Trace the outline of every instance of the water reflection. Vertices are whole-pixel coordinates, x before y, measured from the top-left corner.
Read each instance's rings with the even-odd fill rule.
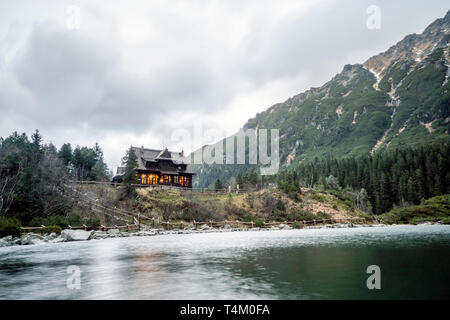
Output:
[[[120,243],[116,241],[99,241],[96,246],[92,246],[87,254],[91,259],[87,265],[87,268],[83,268],[83,276],[82,283],[87,283],[89,287],[85,290],[87,299],[111,299],[120,294],[124,288],[126,280],[126,270],[123,270],[124,264],[120,261],[123,259],[120,247]]]
[[[450,246],[450,226],[432,226],[428,227],[408,227],[281,231],[176,235],[152,237],[124,238],[18,247],[0,248],[0,299],[251,299],[339,299],[448,298],[450,258],[448,254]],[[378,264],[382,271],[382,291],[369,291],[365,286],[367,265]],[[82,272],[81,290],[71,290],[66,287],[68,265],[78,265]]]

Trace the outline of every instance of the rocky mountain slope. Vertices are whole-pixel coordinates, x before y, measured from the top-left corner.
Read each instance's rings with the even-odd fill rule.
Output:
[[[312,88],[283,102],[272,106],[247,122],[243,128],[276,128],[280,130],[280,158],[282,166],[293,166],[322,157],[332,156],[337,157],[364,155],[388,149],[450,140],[450,86],[449,82],[450,70],[450,10],[445,17],[435,21],[421,34],[409,35],[386,51],[368,59],[364,64],[346,65],[343,70],[320,88]],[[248,170],[249,166],[232,166],[235,168],[218,169],[216,165],[203,165],[196,168],[198,175],[197,186],[209,186],[218,175],[222,180],[227,180],[238,172]]]

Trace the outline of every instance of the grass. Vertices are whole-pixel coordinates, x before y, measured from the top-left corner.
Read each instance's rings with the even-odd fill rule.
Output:
[[[308,194],[300,194],[302,201],[294,200],[284,193],[276,189],[248,193],[234,194],[211,194],[183,193],[178,191],[153,189],[141,189],[137,191],[138,196],[132,208],[148,216],[161,216],[163,220],[206,221],[240,220],[260,224],[264,221],[286,221],[324,219],[332,218],[331,213],[338,211],[341,215],[354,216],[355,212],[351,212],[349,205],[342,200],[331,194],[315,192]],[[326,204],[320,209],[324,212],[315,212],[310,210],[309,205]],[[328,212],[327,206],[331,209],[333,205],[333,211]]]
[[[450,222],[450,195],[444,195],[429,199],[423,202],[423,204],[407,207],[394,209],[380,217],[383,222],[389,224],[417,224],[425,222],[436,222],[441,221],[447,224]]]

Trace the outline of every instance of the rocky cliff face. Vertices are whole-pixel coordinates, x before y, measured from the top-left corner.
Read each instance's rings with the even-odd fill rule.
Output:
[[[448,48],[448,44],[450,37],[450,10],[445,17],[434,22],[420,35],[416,34],[409,35],[386,51],[368,59],[363,65],[380,78],[382,78],[387,73],[390,68],[399,63],[411,64],[412,65],[420,63],[436,49],[443,48],[443,49]]]
[[[450,74],[450,10],[445,17],[434,22],[421,34],[409,35],[386,51],[369,59],[362,65],[346,65],[343,70],[320,88],[312,88],[270,108],[250,119],[243,128],[275,128],[280,130],[280,157],[283,166],[294,166],[317,157],[335,156],[333,157],[354,156],[377,152],[389,148],[397,148],[441,141],[449,141],[450,115],[450,85],[448,81]],[[198,168],[198,183],[202,186],[209,185],[213,174],[216,180],[218,172],[222,180],[226,180],[238,171],[242,172],[240,168],[222,170],[225,174],[213,166],[203,166]]]

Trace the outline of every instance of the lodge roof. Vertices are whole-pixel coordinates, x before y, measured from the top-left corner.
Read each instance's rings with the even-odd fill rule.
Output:
[[[166,148],[162,150],[149,149],[142,147],[132,147],[137,157],[138,166],[137,169],[140,170],[149,170],[147,164],[148,163],[156,163],[156,171],[159,171],[164,174],[177,174],[181,173],[190,174],[194,174],[191,169],[189,165],[185,163],[184,159],[184,155],[183,151],[179,152],[170,151]]]

